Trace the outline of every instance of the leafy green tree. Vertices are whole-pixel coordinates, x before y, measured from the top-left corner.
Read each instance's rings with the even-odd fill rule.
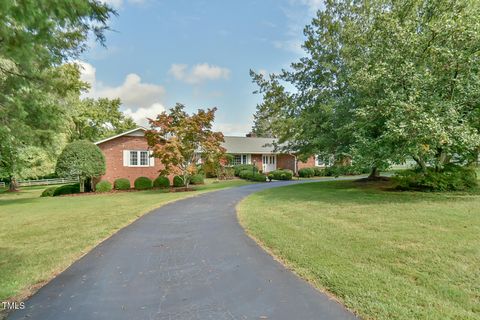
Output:
[[[79,71],[70,65],[58,67],[64,61],[79,54],[85,48],[84,43],[89,33],[93,32],[100,41],[104,41],[104,32],[108,18],[114,12],[106,5],[96,1],[79,0],[69,1],[14,1],[8,0],[0,2],[0,18],[2,22],[0,31],[0,175],[10,179],[10,190],[16,190],[16,177],[24,164],[21,160],[21,151],[28,146],[34,146],[48,148],[51,144],[52,139],[61,126],[64,115],[62,100],[70,91],[78,91],[85,85],[77,80]]]
[[[93,34],[102,44],[105,40],[104,33],[107,28],[108,18],[115,13],[109,6],[101,2],[92,0],[79,0],[65,1],[61,0],[43,1],[29,0],[19,1],[8,0],[0,2],[0,83],[0,176],[9,178],[11,191],[16,189],[16,178],[24,163],[20,158],[22,150],[28,146],[47,148],[52,145],[52,139],[62,126],[66,108],[64,99],[72,90],[77,92],[86,86],[78,80],[79,70],[71,65],[61,65],[83,51],[89,34]]]
[[[306,55],[289,70],[265,80],[258,75],[253,75],[264,97],[264,106],[276,115],[278,126],[271,126],[275,135],[303,154],[324,152],[336,155],[350,155],[356,163],[371,165],[373,175],[390,163],[399,163],[411,156],[425,172],[428,165],[440,169],[454,158],[458,161],[471,161],[479,150],[478,101],[480,90],[479,69],[480,5],[479,1],[463,0],[458,1],[446,0],[433,1],[411,0],[404,2],[381,0],[364,2],[341,0],[330,0],[305,29],[306,41],[304,45]],[[284,81],[294,86],[295,92],[286,92],[280,84]],[[288,97],[292,103],[280,103]],[[274,103],[270,102],[271,97],[275,97]]]
[[[110,99],[106,98],[92,99],[91,98],[80,100],[77,98],[70,110],[71,124],[69,128],[71,141],[85,139],[94,142],[106,137],[121,133],[137,127],[137,125],[132,118],[127,116],[119,109],[121,105],[120,99]]]
[[[23,161],[25,157],[25,152],[31,147],[43,148],[48,154],[58,154],[57,142],[65,124],[65,115],[68,105],[64,97],[73,93],[80,95],[80,89],[84,87],[84,83],[79,80],[79,69],[72,65],[68,64],[46,70],[51,80],[51,87],[46,88],[42,85],[23,86],[13,95],[0,102],[0,155],[0,176],[10,179],[10,190],[16,190],[16,178],[23,175],[22,171],[28,166],[28,162]],[[0,85],[8,91],[8,86],[0,81]],[[6,96],[0,94],[0,100]]]
[[[160,173],[162,175],[176,174],[181,178],[186,188],[188,188],[190,182],[191,176],[197,172],[197,162],[200,158],[200,155],[208,159],[215,158],[220,158],[220,154],[224,153],[225,149],[220,145],[224,140],[222,132],[212,132],[212,124],[214,120],[216,108],[204,110],[200,109],[196,114],[189,115],[184,110],[185,106],[181,104],[177,104],[174,108],[170,109],[168,113],[164,112],[158,115],[156,119],[150,119],[151,129],[147,131],[145,135],[149,145],[153,152],[153,156],[159,159],[164,166]]]
[[[105,174],[106,167],[105,158],[100,149],[94,143],[84,140],[79,140],[68,144],[57,159],[56,170],[55,170],[58,175],[64,177],[75,177],[79,179],[80,187],[80,192],[85,192],[85,182],[87,179],[91,180]]]

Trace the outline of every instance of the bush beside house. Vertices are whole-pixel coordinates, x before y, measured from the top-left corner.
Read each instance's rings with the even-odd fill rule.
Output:
[[[183,180],[182,177],[178,176],[174,176],[173,181],[173,186],[176,187],[184,187],[185,185]]]
[[[242,179],[253,181],[261,182],[265,182],[267,180],[267,176],[257,172],[254,173],[253,170],[249,169],[245,170],[243,170],[239,172],[239,177]]]
[[[288,169],[280,169],[276,170],[269,172],[267,176],[270,181],[273,180],[291,180],[293,177],[293,171]]]
[[[233,167],[235,176],[240,177],[240,173],[243,171],[249,171],[253,173],[256,172],[258,172],[258,168],[255,166],[251,164],[239,164],[241,165],[236,165]]]
[[[119,178],[114,181],[114,189],[117,190],[128,190],[131,188],[130,181],[129,179],[123,178]]]
[[[95,192],[99,193],[110,192],[112,189],[113,188],[112,185],[109,181],[104,180],[99,182],[98,182],[95,187]]]
[[[192,183],[190,184],[197,185],[204,184],[204,175],[200,174],[196,174],[192,176],[190,182]]]
[[[151,189],[153,185],[152,182],[152,180],[147,177],[138,177],[134,182],[134,186],[136,190],[142,190]]]
[[[169,177],[162,176],[158,176],[153,182],[153,187],[158,188],[163,188],[161,189],[169,188],[170,186],[170,182],[168,178]]]
[[[303,168],[299,170],[298,171],[298,175],[301,177],[307,178],[314,177],[315,175],[315,170],[312,168]]]

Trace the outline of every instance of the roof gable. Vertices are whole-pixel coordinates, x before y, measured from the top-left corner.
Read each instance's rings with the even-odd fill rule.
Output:
[[[111,140],[124,136],[144,136],[144,134],[147,129],[143,127],[137,127],[137,128],[129,130],[120,134],[95,142],[94,144],[98,145]]]

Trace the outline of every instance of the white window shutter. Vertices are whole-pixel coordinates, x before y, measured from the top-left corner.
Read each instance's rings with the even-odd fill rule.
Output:
[[[252,163],[251,158],[251,154],[248,154],[247,157],[247,164],[251,164]]]
[[[153,155],[153,151],[151,149],[149,152],[150,157],[149,159],[149,163],[150,167],[154,167],[155,166],[154,161],[155,158],[151,155]]]
[[[128,167],[130,166],[130,151],[128,150],[123,150],[123,166]]]

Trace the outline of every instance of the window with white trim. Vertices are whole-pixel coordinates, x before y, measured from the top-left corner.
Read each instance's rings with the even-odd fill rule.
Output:
[[[249,156],[246,154],[234,154],[233,157],[232,164],[234,165],[245,164],[249,164]]]
[[[128,159],[127,166],[132,167],[146,167],[151,166],[151,162],[150,153],[148,150],[129,150],[128,153]]]
[[[316,155],[315,158],[315,166],[330,166],[330,162],[331,162],[329,157],[325,157],[318,155]]]

